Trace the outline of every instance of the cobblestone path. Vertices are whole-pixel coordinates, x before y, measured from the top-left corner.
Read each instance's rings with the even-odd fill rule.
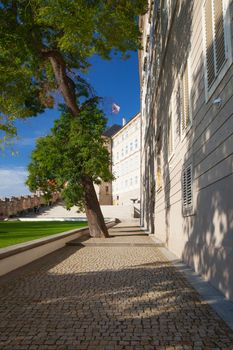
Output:
[[[204,301],[202,301],[183,276],[170,265],[149,238],[141,233],[138,227],[131,227],[123,223],[110,231],[114,237],[107,240],[93,239],[83,242],[83,246],[69,246],[42,259],[0,280],[0,350],[7,350],[66,350],[79,350],[83,349],[94,350],[150,350],[154,349],[165,350],[191,349],[200,350],[233,349],[233,334],[225,324]]]

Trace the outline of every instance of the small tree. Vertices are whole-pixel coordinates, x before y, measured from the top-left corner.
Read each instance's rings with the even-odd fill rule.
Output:
[[[27,184],[32,191],[40,189],[48,199],[54,191],[60,191],[68,209],[76,204],[80,209],[85,209],[87,217],[91,235],[97,237],[103,235],[107,237],[109,232],[105,228],[104,220],[101,211],[92,210],[92,206],[98,207],[98,200],[93,186],[93,182],[99,184],[103,181],[109,181],[113,179],[110,169],[110,156],[105,144],[105,140],[102,136],[105,129],[106,123],[103,113],[98,107],[98,98],[92,98],[83,103],[80,109],[80,113],[79,118],[73,118],[66,106],[63,106],[62,111],[61,118],[55,122],[54,127],[49,135],[38,139],[36,147],[32,154],[32,161],[28,168],[29,174]],[[95,225],[100,219],[102,223],[101,227]],[[98,220],[92,215],[99,215]]]

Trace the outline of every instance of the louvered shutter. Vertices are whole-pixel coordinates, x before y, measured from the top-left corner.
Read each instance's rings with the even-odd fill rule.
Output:
[[[215,40],[216,60],[216,66],[217,74],[221,69],[224,64],[226,59],[225,46],[224,28],[223,9],[223,1],[221,0],[214,0],[214,20],[215,36]]]
[[[187,183],[186,188],[187,196],[186,194],[187,200],[187,207],[192,207],[192,168],[193,167],[189,166],[186,171],[186,183]]]
[[[193,198],[192,189],[193,185],[192,172],[192,167],[190,164],[183,172],[182,181],[183,199],[183,207],[184,209],[188,209],[192,208],[193,204]]]
[[[186,171],[183,171],[182,185],[183,191],[183,208],[186,208],[187,206],[187,192],[186,177]]]
[[[182,88],[180,82],[179,82],[177,87],[176,100],[176,109],[177,119],[176,128],[176,132],[179,138],[180,136],[180,126],[182,122]]]
[[[168,119],[168,154],[170,157],[173,153],[174,149],[174,123],[173,119],[174,111],[173,112],[174,105],[173,107],[174,101],[173,102],[174,95],[172,95],[171,98],[171,102],[169,110]]]
[[[183,73],[181,81],[181,85],[182,103],[182,111],[181,115],[182,127],[182,132],[183,132],[187,129],[191,122],[190,111],[190,106],[189,87],[189,80],[188,65],[187,63]]]
[[[189,109],[190,108],[189,103],[189,82],[188,69],[188,65],[187,63],[185,70],[183,80],[184,99],[185,123],[185,128],[187,128],[189,124],[189,120],[190,116]]]
[[[227,58],[226,54],[225,39],[224,17],[223,12],[223,0],[206,0],[204,6],[204,14],[205,36],[205,42],[207,81],[208,88],[209,90],[215,81],[217,76],[221,70],[225,63]]]
[[[143,70],[146,72],[147,70],[147,57],[144,58]]]
[[[212,0],[206,0],[204,9],[205,11],[204,19],[205,23],[205,37],[206,57],[206,63],[207,75],[208,87],[210,87],[213,83],[215,79],[215,68],[214,47],[214,42],[213,37],[214,39],[213,26],[212,3]]]

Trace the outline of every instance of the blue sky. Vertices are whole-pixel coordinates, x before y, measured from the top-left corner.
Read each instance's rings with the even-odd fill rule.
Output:
[[[127,122],[140,110],[138,64],[137,53],[132,53],[130,60],[124,61],[118,57],[114,57],[111,61],[104,61],[96,56],[91,59],[92,66],[86,76],[88,81],[94,88],[97,95],[104,98],[104,108],[109,121],[109,125],[116,123],[121,124],[122,116],[126,117]],[[16,124],[18,131],[18,140],[14,142],[12,146],[5,149],[4,153],[0,153],[0,197],[10,196],[14,196],[30,193],[24,184],[27,176],[27,166],[30,161],[30,155],[35,145],[35,141],[38,137],[46,135],[53,125],[54,120],[58,118],[60,114],[55,110],[48,110],[39,116],[25,120],[17,121]],[[118,115],[111,115],[110,111],[112,102],[117,103],[121,108]],[[12,155],[12,150],[16,154]]]

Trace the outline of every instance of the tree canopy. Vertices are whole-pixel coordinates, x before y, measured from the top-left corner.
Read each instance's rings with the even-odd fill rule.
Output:
[[[53,107],[53,92],[58,88],[62,94],[66,104],[74,116],[80,113],[76,100],[77,84],[80,77],[78,72],[89,67],[88,58],[94,54],[97,54],[108,60],[112,51],[120,51],[124,55],[130,50],[136,50],[140,45],[140,34],[136,17],[146,11],[147,1],[142,0],[3,0],[0,3],[0,84],[1,88],[0,101],[0,129],[7,131],[14,131],[9,121],[19,118],[24,118],[37,115],[49,107]]]
[[[79,118],[73,118],[65,106],[62,107],[61,119],[56,120],[53,128],[48,136],[38,139],[36,147],[32,154],[32,159],[28,168],[29,172],[27,183],[31,191],[40,189],[48,199],[55,190],[61,192],[63,198],[68,208],[77,205],[82,208],[84,207],[85,191],[82,182],[83,177],[88,176],[94,183],[98,184],[102,181],[108,181],[113,179],[110,168],[110,156],[105,144],[106,140],[102,135],[106,126],[106,120],[103,113],[98,107],[99,99],[95,97],[88,100],[81,105]]]

